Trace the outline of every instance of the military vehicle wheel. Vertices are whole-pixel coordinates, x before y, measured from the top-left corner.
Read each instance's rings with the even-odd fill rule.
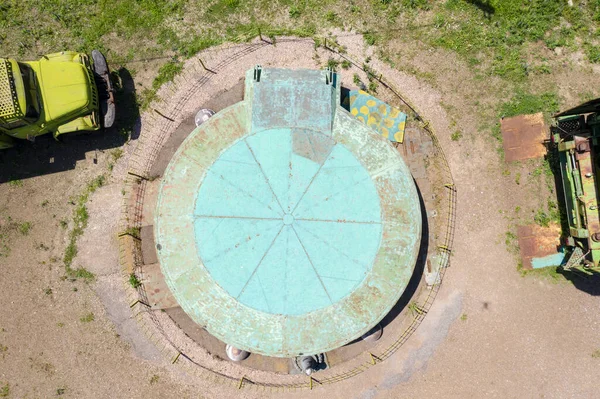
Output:
[[[97,84],[100,103],[100,112],[102,119],[102,126],[105,128],[110,128],[114,123],[116,111],[114,96],[114,89],[110,77],[110,72],[104,55],[99,50],[93,50],[91,54],[94,62],[94,67],[96,86]]]

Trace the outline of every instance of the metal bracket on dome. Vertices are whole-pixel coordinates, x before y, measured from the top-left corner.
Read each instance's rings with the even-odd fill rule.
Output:
[[[253,74],[254,79],[256,82],[260,82],[260,79],[262,70],[262,66],[260,65],[256,65],[254,68],[254,76]]]
[[[325,70],[325,81],[327,85],[333,85],[334,79],[334,73],[335,73],[333,69],[329,67],[328,66]]]

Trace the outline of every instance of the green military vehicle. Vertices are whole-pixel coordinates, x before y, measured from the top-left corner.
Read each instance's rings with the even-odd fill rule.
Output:
[[[562,186],[565,200],[566,216],[569,229],[565,244],[572,250],[571,255],[565,267],[570,267],[583,264],[588,267],[598,267],[600,262],[600,212],[598,198],[600,171],[600,99],[596,99],[555,115],[555,123],[551,130],[551,140],[557,151],[559,156]]]
[[[38,61],[21,62],[7,58],[0,58],[0,149],[12,147],[15,143],[14,139],[23,139],[34,140],[36,136],[51,132],[56,139],[63,134],[81,131],[92,131],[112,126],[115,118],[114,92],[105,58],[99,51],[95,50],[90,55],[69,51],[45,55]]]

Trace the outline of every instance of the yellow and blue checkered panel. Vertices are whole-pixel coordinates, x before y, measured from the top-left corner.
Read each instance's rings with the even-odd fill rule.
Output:
[[[403,143],[404,135],[406,119],[406,114],[382,101],[361,90],[357,90],[349,92],[350,104],[349,110],[352,115],[393,142]]]

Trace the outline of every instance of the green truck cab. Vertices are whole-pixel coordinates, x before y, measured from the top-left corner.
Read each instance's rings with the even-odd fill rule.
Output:
[[[115,116],[114,92],[105,58],[99,51],[94,50],[91,55],[69,51],[45,55],[40,60],[23,62],[0,57],[0,149],[12,147],[15,143],[14,139],[25,139],[32,140],[39,135],[50,133],[56,138],[63,134],[81,131],[93,131],[112,126]]]

